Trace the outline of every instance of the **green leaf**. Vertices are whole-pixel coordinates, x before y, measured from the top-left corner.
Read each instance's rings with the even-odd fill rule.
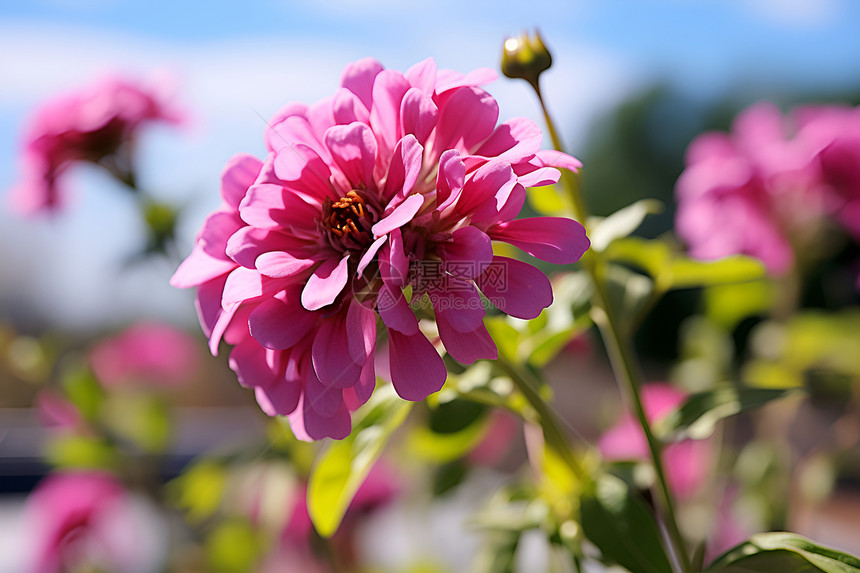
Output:
[[[618,265],[609,265],[607,277],[607,288],[612,308],[617,309],[623,322],[630,324],[636,320],[648,306],[649,300],[654,288],[654,283],[650,278]]]
[[[219,524],[206,540],[207,559],[212,570],[221,573],[242,573],[252,570],[255,563],[260,557],[264,548],[264,544],[262,540],[249,523],[241,519],[233,519]]]
[[[735,255],[712,261],[701,261],[685,258],[680,258],[673,261],[670,268],[671,276],[671,288],[680,288],[738,283],[760,279],[766,275],[765,268],[759,260],[741,255]]]
[[[117,392],[108,396],[103,409],[103,416],[105,421],[116,434],[131,441],[145,452],[156,453],[163,451],[171,438],[172,425],[167,405],[156,395]]]
[[[66,371],[62,379],[62,384],[68,398],[77,408],[86,420],[93,421],[97,418],[104,399],[104,392],[98,381],[88,368],[77,366]]]
[[[119,458],[115,449],[109,444],[102,440],[72,434],[58,435],[47,443],[45,453],[46,461],[54,466],[64,468],[113,469],[119,467]]]
[[[682,433],[694,439],[701,439],[711,435],[717,422],[744,411],[756,408],[794,393],[795,389],[783,388],[738,388],[731,386],[722,386],[714,389],[692,395],[677,409],[663,419],[655,426],[655,430],[659,435],[677,437]]]
[[[626,237],[636,230],[648,215],[659,213],[664,209],[662,203],[653,199],[644,199],[634,203],[593,224],[589,235],[592,251],[603,252],[615,240]]]
[[[753,535],[749,540],[730,550],[715,560],[705,572],[710,573],[746,573],[750,572],[797,573],[817,572],[834,573],[860,573],[860,559],[851,555],[821,546],[799,535],[785,532],[772,532]]]
[[[554,185],[548,185],[546,186],[529,188],[527,196],[529,203],[534,210],[543,215],[562,216],[569,214],[571,210],[570,202],[565,193]]]
[[[615,476],[605,475],[598,482],[594,491],[584,494],[581,500],[581,523],[585,536],[598,547],[605,558],[621,565],[633,573],[672,573],[672,568],[663,547],[659,530],[654,517],[642,501],[629,490],[627,484]]]
[[[398,397],[391,385],[385,385],[377,388],[370,400],[353,415],[354,422],[351,434],[343,440],[331,442],[320,454],[310,474],[308,489],[308,509],[312,522],[321,536],[329,537],[337,530],[348,507],[360,486],[381,454],[389,437],[404,421],[413,404]]]
[[[167,491],[172,503],[181,508],[186,510],[188,520],[195,524],[199,523],[212,516],[220,506],[227,485],[227,473],[224,467],[212,461],[203,460],[184,470],[182,474],[168,484]]]

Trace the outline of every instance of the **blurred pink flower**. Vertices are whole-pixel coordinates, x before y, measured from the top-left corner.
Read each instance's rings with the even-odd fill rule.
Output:
[[[467,455],[468,461],[474,464],[483,465],[492,465],[502,461],[510,451],[512,443],[521,429],[521,424],[515,416],[505,410],[495,409],[489,415],[488,427],[484,437]]]
[[[336,95],[312,105],[288,104],[275,116],[264,134],[269,156],[262,162],[244,154],[230,161],[222,179],[223,206],[206,221],[194,250],[171,280],[176,287],[198,286],[198,311],[214,352],[222,337],[233,346],[230,363],[244,385],[256,387],[259,404],[268,413],[289,415],[294,432],[303,439],[343,438],[351,431],[350,412],[369,399],[377,379],[374,361],[378,315],[388,335],[390,376],[397,393],[406,400],[420,400],[441,388],[448,373],[433,343],[423,333],[403,289],[411,289],[412,305],[432,305],[442,345],[453,358],[464,363],[497,356],[495,347],[483,323],[484,309],[479,291],[504,312],[522,318],[535,318],[553,299],[549,280],[532,265],[492,254],[492,240],[505,241],[553,264],[576,262],[589,245],[581,224],[562,218],[515,219],[524,203],[525,188],[557,182],[560,168],[577,169],[580,163],[568,155],[540,150],[542,132],[531,120],[518,118],[497,126],[498,104],[480,86],[496,76],[485,68],[466,75],[438,69],[430,58],[401,74],[367,58],[347,67]]]
[[[26,511],[35,547],[31,569],[32,573],[63,573],[85,567],[109,571],[140,571],[141,567],[130,564],[139,560],[140,554],[127,542],[135,537],[138,524],[125,513],[125,493],[120,483],[110,475],[97,472],[69,472],[53,474],[43,479],[28,499]]]
[[[110,76],[81,90],[63,95],[40,106],[25,129],[21,162],[22,178],[10,195],[13,208],[25,214],[55,210],[63,204],[66,196],[60,181],[64,171],[76,162],[103,163],[121,177],[131,177],[131,167],[127,157],[137,137],[140,126],[150,121],[164,121],[179,123],[181,118],[177,111],[169,108],[153,90],[141,87],[120,77]]]
[[[794,262],[788,232],[791,219],[819,216],[823,209],[809,184],[811,176],[808,170],[810,157],[804,150],[788,140],[781,111],[771,104],[763,103],[748,108],[736,117],[730,134],[712,132],[699,135],[687,150],[687,167],[677,181],[677,230],[688,243],[693,257],[712,259],[734,254],[747,254],[760,259],[772,273],[779,274],[788,270]]]
[[[828,208],[835,218],[856,240],[860,240],[860,109],[844,106],[808,106],[798,109],[796,113],[800,127],[798,137],[804,139],[814,154],[814,159],[824,191],[828,198]]]
[[[169,325],[151,322],[143,322],[130,327],[120,334],[101,342],[94,347],[89,356],[91,366],[97,378],[106,386],[114,386],[122,384],[135,384],[170,387],[187,383],[194,374],[199,362],[199,350],[193,338],[186,333]]]
[[[831,216],[856,238],[860,238],[860,109],[841,106],[808,106],[795,109],[787,118],[772,104],[760,103],[741,112],[734,121],[731,134],[705,132],[692,142],[687,153],[687,167],[678,180],[676,192],[678,201],[677,226],[679,234],[688,242],[692,256],[708,259],[741,253],[760,258],[772,274],[784,274],[794,263],[794,259],[815,240],[815,229]]]
[[[706,440],[687,440],[669,444],[663,450],[663,460],[669,485],[679,498],[689,498],[696,494],[705,483],[710,466],[711,448]],[[644,434],[638,422],[631,413],[625,412],[622,416],[598,441],[598,447],[603,457],[608,460],[618,460],[644,461],[651,459]],[[653,383],[642,386],[642,395],[643,405],[647,419],[652,425],[667,415],[684,401],[686,393],[670,385],[661,383]]]

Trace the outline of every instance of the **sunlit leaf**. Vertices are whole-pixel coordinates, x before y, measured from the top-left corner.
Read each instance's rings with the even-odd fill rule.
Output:
[[[208,461],[201,461],[190,466],[178,477],[168,484],[168,492],[175,505],[187,511],[187,519],[193,523],[198,523],[212,516],[220,505],[226,488],[227,474],[224,467],[216,463]]]
[[[132,393],[114,393],[109,396],[105,403],[103,416],[105,421],[116,434],[132,442],[144,451],[151,452],[159,452],[164,450],[168,443],[171,436],[172,425],[166,404],[156,396],[152,395]]]
[[[99,383],[89,369],[82,367],[74,367],[63,373],[62,384],[69,401],[76,406],[85,420],[92,421],[98,417],[99,411],[104,400],[104,392]]]
[[[711,435],[717,422],[738,413],[759,407],[793,393],[791,389],[781,388],[738,388],[727,385],[689,396],[683,405],[668,415],[657,424],[655,431],[663,436],[673,436],[684,434],[695,439],[701,439]]]
[[[663,204],[653,199],[643,199],[632,204],[591,225],[590,237],[591,243],[591,249],[597,252],[602,252],[615,240],[626,237],[636,230],[648,215],[659,213],[663,210]]]
[[[336,531],[348,507],[360,486],[381,454],[388,439],[406,418],[413,403],[399,398],[390,384],[377,388],[370,400],[353,415],[353,431],[345,440],[331,442],[320,454],[310,474],[308,489],[308,510],[313,523],[320,535],[328,537]]]
[[[630,323],[636,320],[645,309],[653,290],[654,284],[650,278],[617,265],[610,265],[607,280],[607,288],[611,305],[619,314],[622,321]]]
[[[628,489],[628,485],[615,476],[605,475],[598,482],[594,491],[584,494],[581,499],[581,524],[586,537],[599,548],[604,557],[625,567],[633,573],[672,573],[672,567],[664,551],[658,526],[652,514],[638,497]]]
[[[563,216],[570,213],[571,209],[570,202],[566,194],[555,185],[548,185],[546,186],[529,188],[527,196],[530,205],[534,210],[543,215],[558,216]]]
[[[261,557],[264,544],[250,524],[243,520],[234,519],[219,524],[206,540],[207,559],[211,568],[215,571],[221,573],[243,573],[251,570],[256,561]]]
[[[840,573],[860,573],[860,559],[851,555],[821,546],[797,534],[782,532],[772,532],[753,535],[749,540],[728,551],[717,559],[706,569],[706,573],[805,573],[809,572]]]
[[[119,464],[118,452],[108,443],[100,439],[70,434],[64,434],[56,437],[49,441],[45,448],[45,457],[47,462],[52,465],[63,468],[112,469],[117,468]]]
[[[713,285],[705,290],[704,297],[706,313],[710,320],[729,331],[734,328],[745,318],[766,313],[772,307],[774,300],[773,285],[767,280],[754,280],[746,282],[734,284]]]
[[[673,261],[670,268],[672,288],[679,288],[737,283],[761,279],[766,273],[763,264],[758,260],[750,257],[735,255],[712,261],[700,261],[684,258]]]

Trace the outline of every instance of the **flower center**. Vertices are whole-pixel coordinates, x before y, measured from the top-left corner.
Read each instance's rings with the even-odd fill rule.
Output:
[[[327,233],[333,245],[337,245],[347,249],[357,249],[365,246],[371,242],[372,237],[370,230],[374,218],[368,208],[366,200],[356,190],[352,190],[335,202],[327,198],[323,205],[322,216],[320,222],[322,227]]]

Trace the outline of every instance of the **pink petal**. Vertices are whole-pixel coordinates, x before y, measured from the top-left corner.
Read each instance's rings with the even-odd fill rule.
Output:
[[[437,72],[437,68],[433,58],[428,58],[410,67],[404,74],[410,85],[428,94],[432,94],[435,88]]]
[[[495,128],[499,113],[498,105],[494,98],[482,90],[468,87],[453,91],[440,102],[438,122],[436,128],[436,138],[433,144],[434,153],[440,153],[444,150],[455,149],[471,152],[475,146],[489,137]]]
[[[447,150],[442,155],[439,161],[439,168],[436,185],[438,210],[442,211],[450,205],[456,202],[464,186],[466,170],[463,159],[456,150]]]
[[[389,201],[396,196],[405,197],[413,188],[421,170],[423,149],[414,136],[408,135],[399,140],[393,152],[382,195],[383,201]]]
[[[363,188],[373,184],[373,170],[377,155],[377,144],[373,132],[367,125],[358,122],[347,125],[336,125],[327,130],[325,136],[325,142],[331,152],[332,158],[343,173],[351,188]]]
[[[466,226],[454,231],[451,241],[440,244],[439,251],[446,271],[463,278],[471,279],[483,273],[493,258],[492,244],[489,236],[476,227]]]
[[[499,212],[506,202],[514,188],[518,183],[510,164],[502,161],[492,161],[480,167],[466,184],[454,209],[458,216],[472,215],[473,219],[480,221],[490,220],[498,216]]]
[[[551,149],[537,151],[536,158],[541,162],[543,166],[569,170],[575,173],[582,167],[582,163],[574,157],[565,153]]]
[[[262,161],[250,154],[237,154],[230,158],[222,171],[221,180],[221,194],[225,202],[233,208],[237,208],[249,187],[253,185],[262,167]]]
[[[319,152],[302,143],[294,143],[276,153],[272,160],[274,171],[277,179],[274,183],[293,193],[298,194],[308,202],[321,204],[325,198],[337,199],[337,194],[334,190],[330,181],[332,173],[328,163]]]
[[[424,202],[423,195],[416,193],[408,197],[402,202],[389,214],[379,221],[371,228],[371,232],[376,236],[382,236],[402,226],[411,221],[421,208]]]
[[[301,386],[297,383],[285,380],[281,380],[267,387],[255,387],[255,397],[262,411],[270,416],[283,415],[289,415],[295,412],[297,408],[301,391]]]
[[[338,295],[342,292],[348,281],[348,269],[349,253],[339,261],[335,259],[329,259],[323,262],[308,279],[301,296],[301,301],[304,308],[311,311],[320,309],[334,302]]]
[[[237,375],[240,384],[246,387],[269,386],[280,378],[280,372],[271,364],[267,355],[270,351],[259,344],[252,338],[248,337],[246,340],[234,346],[229,357],[229,366]]]
[[[319,380],[325,387],[343,388],[353,385],[358,379],[364,362],[358,363],[353,358],[348,338],[348,332],[346,326],[346,317],[341,313],[332,317],[322,320],[314,338],[312,348],[312,361],[314,370]]]
[[[313,369],[308,369],[307,375],[305,381],[305,390],[304,394],[306,410],[308,406],[318,413],[325,417],[331,416],[340,408],[344,406],[341,389],[326,385],[319,380]]]
[[[349,351],[349,355],[356,364],[363,365],[372,357],[375,349],[377,333],[376,326],[376,312],[354,301],[347,311],[345,326]]]
[[[566,264],[578,261],[589,247],[590,242],[582,225],[571,219],[555,217],[536,217],[538,218],[515,219],[495,226],[490,229],[489,234],[493,239],[510,243],[531,255],[551,263]]]
[[[393,229],[388,236],[388,242],[383,248],[378,259],[378,265],[380,276],[386,284],[396,287],[402,287],[406,284],[409,273],[409,260],[405,254],[402,236],[400,229]]]
[[[448,354],[462,364],[471,364],[480,359],[495,360],[498,356],[497,350],[492,338],[482,322],[475,330],[468,332],[462,332],[452,327],[445,318],[437,314],[437,324],[440,336]]]
[[[370,114],[370,125],[380,144],[380,150],[392,150],[400,137],[398,126],[402,99],[410,87],[409,83],[401,73],[393,70],[383,70],[376,77],[373,87],[373,103]]]
[[[437,73],[436,92],[440,94],[446,91],[465,86],[469,87],[483,85],[497,80],[497,73],[493,69],[484,67],[473,70],[465,74],[450,70],[439,70]]]
[[[197,245],[189,256],[179,266],[170,280],[171,285],[178,288],[190,288],[221,277],[232,271],[237,265],[233,260],[214,258],[204,252],[201,246]]]
[[[400,288],[384,284],[380,287],[377,299],[377,311],[386,326],[391,330],[396,330],[405,334],[410,335],[418,332],[418,323],[413,311],[409,306]]]
[[[336,124],[345,125],[356,121],[364,123],[368,123],[369,117],[368,109],[354,93],[345,88],[339,88],[336,92],[333,99],[333,116]]]
[[[403,334],[393,329],[388,329],[389,337],[389,357],[392,382],[397,393],[403,399],[415,401],[419,401],[442,388],[447,376],[447,372],[444,362],[428,339],[420,331],[411,335]]]
[[[264,253],[257,257],[255,264],[256,268],[262,274],[274,278],[292,277],[299,274],[316,264],[315,260],[301,259],[297,258],[283,251],[273,251]]]
[[[446,290],[433,289],[428,291],[430,299],[437,317],[443,317],[444,321],[453,328],[461,332],[471,332],[483,323],[485,312],[482,299],[472,283],[448,276],[446,280]]]
[[[288,191],[283,185],[264,183],[252,186],[238,208],[244,222],[255,227],[269,229],[288,228],[294,225],[315,229],[314,220],[320,218],[321,208],[319,204],[313,204],[301,198],[299,194]],[[325,192],[329,191],[326,185]],[[321,194],[324,190],[318,190]]]
[[[372,107],[372,95],[373,85],[376,77],[384,68],[381,63],[371,58],[364,58],[346,66],[341,79],[341,85],[356,94],[368,110]]]
[[[543,134],[537,124],[527,118],[514,118],[499,125],[490,137],[475,151],[475,155],[491,158],[503,159],[512,163],[517,163],[521,160],[538,152],[543,142]]]
[[[360,259],[356,269],[356,276],[360,277],[376,255],[380,248],[385,244],[388,239],[386,236],[381,236],[370,245]]]
[[[249,318],[249,326],[251,335],[262,345],[267,348],[278,349],[290,348],[303,339],[317,323],[318,317],[315,313],[309,312],[302,308],[293,297],[287,299],[285,295],[279,295],[262,302],[252,311]]]
[[[226,259],[225,251],[226,246],[231,236],[246,224],[240,219],[235,211],[229,211],[218,210],[208,216],[205,221],[197,240],[197,243],[203,251],[211,257],[218,259]]]
[[[404,135],[413,134],[419,142],[425,143],[436,125],[438,116],[438,109],[429,94],[417,88],[411,88],[404,96],[401,104],[400,115],[400,122],[401,130]]]
[[[343,399],[348,409],[354,410],[367,402],[375,388],[376,384],[375,367],[373,358],[364,365],[359,381],[355,385],[343,390]]]
[[[495,306],[508,315],[524,319],[532,319],[538,316],[542,310],[551,304],[553,298],[550,282],[542,272],[531,265],[517,260],[499,256],[495,256],[492,263],[483,274],[475,279],[481,291]]]

